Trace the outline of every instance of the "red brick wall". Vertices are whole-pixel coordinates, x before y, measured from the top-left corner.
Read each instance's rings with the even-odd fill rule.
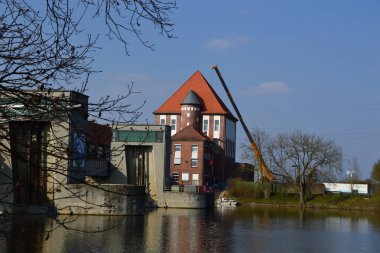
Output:
[[[204,149],[203,142],[174,142],[176,143],[172,143],[172,151],[170,163],[171,176],[173,172],[179,172],[179,181],[181,184],[181,172],[188,172],[190,176],[189,180],[190,181],[182,184],[191,184],[192,179],[191,176],[194,172],[199,174],[199,183],[203,183],[202,175],[204,172],[203,164],[204,162]],[[219,144],[221,148],[219,155],[215,156],[213,165],[214,167],[213,171],[218,182],[223,182],[225,179],[225,173],[226,163],[234,162],[234,158],[226,157],[225,152],[226,144],[225,146],[226,118],[224,115],[220,115],[220,138]],[[191,168],[191,144],[199,144],[198,164],[198,168]],[[174,144],[182,144],[181,157],[182,161],[181,166],[174,166]],[[214,137],[214,115],[209,115],[209,136],[212,141]],[[180,115],[177,115],[177,133],[181,123],[180,119]],[[166,115],[166,124],[170,125],[171,115]],[[159,124],[160,119],[160,115],[155,115],[155,124]],[[203,120],[200,116],[200,130],[203,126]],[[198,143],[203,143],[201,145]]]
[[[180,130],[181,130],[188,126],[187,125],[187,124],[192,125],[197,129],[200,130],[200,114],[199,107],[190,105],[184,105],[181,107],[181,111]],[[190,108],[194,109],[195,108],[199,110],[189,110]]]
[[[199,179],[198,184],[201,185],[203,184],[204,159],[204,141],[193,141],[195,142],[187,141],[176,141],[172,143],[172,149],[170,161],[170,175],[172,176],[173,173],[178,173],[179,177],[179,184],[190,185],[192,184],[192,174],[199,174]],[[198,145],[198,167],[191,167],[191,149],[192,145]],[[181,165],[174,165],[174,144],[181,144]],[[187,182],[182,181],[181,173],[189,173],[189,181]]]

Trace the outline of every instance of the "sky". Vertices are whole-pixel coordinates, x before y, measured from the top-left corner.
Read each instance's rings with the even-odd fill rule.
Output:
[[[380,0],[359,1],[355,0],[288,0],[194,0],[190,1],[178,0],[172,15],[175,39],[167,39],[160,36],[157,30],[144,27],[143,37],[155,44],[153,51],[144,47],[130,34],[129,56],[124,54],[123,46],[115,40],[109,41],[100,33],[99,45],[102,49],[94,53],[95,67],[103,72],[91,76],[88,95],[95,97],[106,94],[122,94],[133,81],[135,91],[141,92],[130,97],[131,106],[139,106],[145,101],[139,123],[153,122],[153,112],[196,71],[200,70],[229,108],[233,110],[212,67],[217,64],[249,128],[259,128],[273,135],[299,130],[333,140],[342,148],[344,171],[348,168],[348,160],[358,159],[361,179],[369,178],[374,163],[380,159]],[[237,160],[241,162],[239,144],[247,140],[240,125],[237,130]],[[92,29],[97,29],[95,22]]]

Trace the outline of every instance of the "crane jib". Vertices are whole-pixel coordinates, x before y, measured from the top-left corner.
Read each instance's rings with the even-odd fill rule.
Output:
[[[249,131],[242,117],[232,96],[216,64],[212,68],[215,70],[219,78],[234,109],[243,128],[245,133],[247,136],[251,144],[251,146],[257,159],[259,163],[260,168],[259,169],[260,176],[262,177],[262,173],[264,172],[267,179],[272,182],[274,179],[273,175],[267,167],[260,151],[257,145],[254,141],[252,136]]]

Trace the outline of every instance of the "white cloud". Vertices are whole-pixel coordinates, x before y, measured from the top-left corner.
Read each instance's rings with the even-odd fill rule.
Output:
[[[232,47],[232,44],[230,40],[226,39],[213,39],[205,43],[205,47],[207,48],[218,49],[227,49]]]
[[[246,36],[245,35],[241,36],[237,36],[233,38],[227,38],[221,39],[223,38],[218,38],[212,39],[206,42],[204,45],[205,48],[214,49],[229,49],[235,46],[240,44],[244,44],[248,42],[249,40],[250,39]]]
[[[288,85],[285,82],[281,81],[273,81],[271,82],[266,82],[256,85],[252,86],[247,90],[241,92],[242,95],[246,95],[271,94],[284,94],[288,93],[289,89]]]

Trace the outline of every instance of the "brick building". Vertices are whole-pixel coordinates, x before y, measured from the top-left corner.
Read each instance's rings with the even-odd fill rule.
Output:
[[[153,112],[155,116],[155,124],[167,125],[171,126],[172,145],[171,150],[170,173],[172,180],[176,183],[187,185],[202,185],[207,184],[211,185],[215,183],[224,182],[225,178],[225,170],[228,165],[235,162],[236,136],[236,119],[200,72],[196,71],[177,91],[156,110]]]

